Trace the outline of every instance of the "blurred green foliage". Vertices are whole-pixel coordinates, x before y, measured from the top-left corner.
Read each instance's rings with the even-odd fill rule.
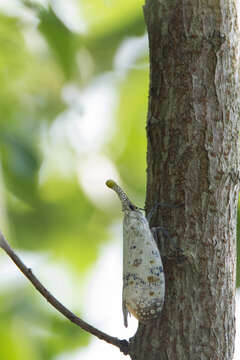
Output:
[[[80,280],[96,262],[101,244],[111,240],[109,229],[112,222],[112,212],[102,208],[89,198],[79,180],[77,163],[91,155],[91,150],[80,155],[67,136],[59,140],[58,132],[54,130],[59,117],[72,107],[64,97],[64,89],[71,84],[82,92],[104,73],[112,73],[118,99],[112,120],[114,130],[96,151],[112,160],[126,186],[138,202],[143,206],[145,187],[145,162],[146,152],[145,123],[147,107],[148,68],[146,51],[131,64],[137,66],[127,70],[121,78],[113,66],[116,54],[124,40],[130,37],[143,36],[145,29],[141,6],[138,0],[130,1],[79,0],[77,10],[80,19],[84,19],[86,30],[82,33],[74,31],[66,25],[60,13],[49,2],[47,6],[34,1],[20,0],[16,4],[16,12],[8,12],[8,5],[0,10],[0,84],[1,88],[0,105],[0,218],[1,228],[15,249],[37,253],[46,253],[57,262],[64,262]],[[88,334],[66,321],[46,304],[26,281],[17,284],[9,282],[9,287],[2,286],[0,273],[0,360],[51,360],[63,352],[87,345],[89,341]],[[58,162],[67,167],[67,171],[59,170]],[[7,259],[0,252],[0,266]],[[78,120],[81,124],[81,115],[86,110],[82,108]],[[137,69],[139,62],[146,65]]]
[[[38,2],[20,0],[16,7],[22,10],[11,15],[3,10],[0,13],[0,89],[0,195],[1,227],[15,248],[36,253],[48,253],[55,261],[64,262],[71,268],[76,277],[83,279],[88,270],[96,262],[101,244],[110,240],[109,226],[112,222],[112,213],[99,206],[88,197],[79,180],[77,162],[90,156],[91,152],[85,151],[80,156],[67,137],[55,140],[59,134],[52,129],[58,118],[71,108],[63,95],[64,89],[73,83],[80,93],[104,73],[110,73],[116,89],[118,101],[114,110],[115,117],[111,119],[114,129],[98,149],[99,154],[103,154],[115,164],[120,176],[134,201],[143,207],[145,187],[146,147],[145,126],[147,107],[148,75],[147,56],[146,51],[136,58],[129,69],[125,69],[124,75],[120,76],[114,66],[114,59],[123,42],[130,37],[143,36],[145,28],[140,1],[108,0],[79,0],[77,11],[84,21],[86,29],[83,33],[73,31],[64,23],[63,19],[50,4],[43,6]],[[33,289],[24,282],[16,286],[2,287],[0,273],[0,360],[51,360],[63,352],[87,345],[89,341],[89,335],[73,325],[68,323],[53,310],[49,310]],[[68,165],[65,171],[58,171],[59,158],[63,165]],[[0,253],[0,265],[5,256]],[[51,141],[59,144],[51,147]],[[78,119],[81,124],[81,112]]]

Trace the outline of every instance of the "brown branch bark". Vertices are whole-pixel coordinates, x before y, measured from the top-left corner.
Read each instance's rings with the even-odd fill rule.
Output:
[[[127,355],[129,352],[129,344],[127,340],[121,340],[115,337],[113,337],[97,329],[84,321],[73,313],[68,309],[48,291],[33,273],[31,269],[27,267],[13,250],[6,240],[4,236],[0,230],[0,246],[7,254],[21,271],[29,280],[33,285],[36,289],[51,305],[65,317],[78,326],[82,329],[97,337],[102,340],[119,348],[120,351]]]

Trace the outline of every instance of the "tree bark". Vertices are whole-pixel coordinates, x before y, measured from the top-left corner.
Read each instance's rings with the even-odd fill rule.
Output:
[[[166,278],[166,294],[165,303],[161,318],[146,326],[140,324],[136,335],[131,340],[131,359],[211,360],[232,359],[234,351],[235,325],[236,215],[237,206],[239,157],[238,153],[239,83],[238,28],[236,2],[232,0],[146,0],[144,11],[149,36],[150,58],[150,83],[147,128],[148,147],[147,190],[146,207],[149,212],[156,201],[172,204],[184,203],[184,206],[176,209],[160,208],[150,225],[162,226],[168,230],[177,246],[182,249],[186,258],[181,263],[177,255],[170,257],[169,244],[163,256],[164,267]]]

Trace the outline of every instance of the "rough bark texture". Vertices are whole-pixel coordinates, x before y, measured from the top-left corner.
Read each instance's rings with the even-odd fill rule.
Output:
[[[234,350],[235,324],[235,255],[236,215],[238,186],[237,173],[239,165],[238,148],[239,90],[238,65],[238,28],[236,2],[232,0],[146,0],[144,11],[149,35],[150,57],[150,80],[149,107],[147,125],[148,146],[147,193],[146,203],[148,211],[156,201],[166,202],[172,204],[184,203],[184,207],[177,209],[161,209],[152,221],[152,226],[163,226],[168,230],[178,246],[183,249],[186,259],[180,264],[177,256],[171,259],[167,250],[163,259],[166,276],[166,298],[161,318],[147,326],[140,325],[137,333],[131,341],[131,359],[211,360],[232,359]]]

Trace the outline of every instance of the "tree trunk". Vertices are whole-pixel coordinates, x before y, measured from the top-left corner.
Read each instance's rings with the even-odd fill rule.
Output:
[[[238,187],[238,141],[239,89],[238,25],[236,4],[234,0],[223,1],[203,0],[146,0],[144,11],[149,35],[150,57],[150,84],[147,126],[148,147],[147,192],[146,205],[148,212],[156,201],[174,204],[184,203],[184,206],[174,209],[161,207],[150,225],[162,226],[168,230],[177,246],[182,249],[185,257],[181,263],[178,251],[170,252],[171,244],[167,244],[163,259],[166,278],[166,294],[165,303],[161,318],[146,326],[140,325],[136,335],[131,340],[131,359],[211,360],[232,359],[234,351],[235,317],[236,216]]]

